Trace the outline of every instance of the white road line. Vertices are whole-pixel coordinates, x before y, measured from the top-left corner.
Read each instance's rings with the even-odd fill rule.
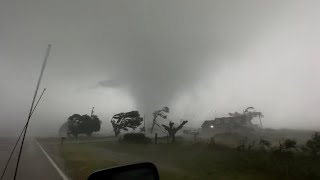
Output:
[[[37,140],[36,142],[37,144],[47,158],[57,171],[63,180],[69,180],[67,177],[62,171],[56,164],[52,159],[43,148],[38,142]]]

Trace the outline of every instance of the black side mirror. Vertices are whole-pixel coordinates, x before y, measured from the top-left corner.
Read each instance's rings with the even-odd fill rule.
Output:
[[[155,165],[151,163],[137,163],[139,164],[135,164],[129,165],[116,167],[102,170],[95,172],[88,177],[88,180],[159,180],[159,177],[157,169]]]

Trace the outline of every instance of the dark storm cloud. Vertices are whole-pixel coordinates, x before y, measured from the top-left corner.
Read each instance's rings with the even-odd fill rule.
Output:
[[[111,42],[108,47],[111,55],[116,61],[118,71],[114,72],[114,76],[121,78],[127,84],[132,95],[135,99],[139,109],[147,111],[151,111],[156,108],[170,104],[175,99],[176,95],[193,87],[205,74],[204,69],[209,66],[211,71],[216,71],[217,62],[221,62],[226,57],[235,56],[249,45],[254,38],[259,35],[260,29],[269,22],[268,10],[276,4],[250,1],[238,2],[231,2],[201,1],[198,3],[194,1],[147,1],[143,4],[129,3],[128,11],[123,12],[128,17],[117,20],[125,24],[122,30],[114,33],[112,39],[107,39]]]
[[[45,48],[48,43],[54,44],[44,77],[42,86],[47,88],[44,100],[34,117],[32,124],[37,125],[34,129],[41,127],[57,127],[53,132],[73,113],[85,114],[90,112],[92,106],[96,107],[95,112],[103,118],[107,127],[107,119],[115,113],[137,109],[149,115],[156,109],[166,105],[176,108],[176,117],[191,117],[200,123],[207,116],[213,118],[212,114],[206,113],[214,110],[221,114],[233,111],[240,111],[246,106],[253,106],[264,111],[265,117],[273,117],[265,121],[270,122],[270,126],[276,127],[280,124],[300,124],[293,118],[309,115],[308,120],[317,117],[316,108],[320,101],[315,92],[319,89],[317,78],[317,54],[320,40],[318,38],[319,25],[316,18],[319,14],[317,1],[275,1],[253,0],[234,1],[230,0],[219,1],[211,0],[165,0],[161,1],[131,0],[103,1],[69,0],[20,0],[16,1],[1,1],[0,6],[0,78],[1,82],[0,97],[1,127],[17,129],[23,127],[24,114],[28,108],[40,67]],[[113,88],[95,88],[99,86]],[[48,128],[41,131],[47,132]]]

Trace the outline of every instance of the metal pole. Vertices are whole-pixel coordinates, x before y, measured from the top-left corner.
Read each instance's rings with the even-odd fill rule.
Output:
[[[42,78],[44,70],[45,70],[46,64],[50,53],[51,47],[50,43],[47,48],[45,58],[42,65],[40,74],[36,87],[35,91],[31,105],[29,114],[27,120],[25,130],[23,134],[22,142],[21,143],[20,148],[16,165],[14,177],[14,180],[16,180],[18,170],[19,166],[20,158],[21,158],[21,154],[24,143],[25,138],[27,130],[29,124],[33,109],[34,104],[37,94]]]
[[[144,115],[144,119],[143,117],[144,121],[144,133],[146,133],[146,129],[145,118],[145,113]]]
[[[7,161],[4,169],[0,179],[2,180],[4,176],[10,161],[15,150],[17,146],[19,141],[20,141],[20,139],[24,132],[26,127],[26,125],[25,125],[18,138],[15,144],[13,149],[12,150],[10,155]],[[43,95],[46,89],[44,89],[35,106],[32,111],[31,116],[32,116],[35,110]]]
[[[90,117],[92,118],[94,111],[94,107],[92,107],[91,116]]]

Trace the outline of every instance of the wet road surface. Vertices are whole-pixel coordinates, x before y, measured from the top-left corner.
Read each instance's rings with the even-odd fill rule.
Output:
[[[66,180],[66,177],[61,176],[56,168],[53,164],[48,158],[45,154],[45,151],[37,144],[36,140],[32,139],[28,139],[25,143],[20,161],[19,169],[18,171],[17,180],[25,180],[23,179],[32,180],[39,180],[43,179],[50,180]],[[6,162],[14,145],[16,138],[0,138],[0,171],[2,175],[2,173]],[[14,176],[14,170],[17,158],[17,153],[16,151],[10,163],[6,173],[3,180],[12,180]]]

